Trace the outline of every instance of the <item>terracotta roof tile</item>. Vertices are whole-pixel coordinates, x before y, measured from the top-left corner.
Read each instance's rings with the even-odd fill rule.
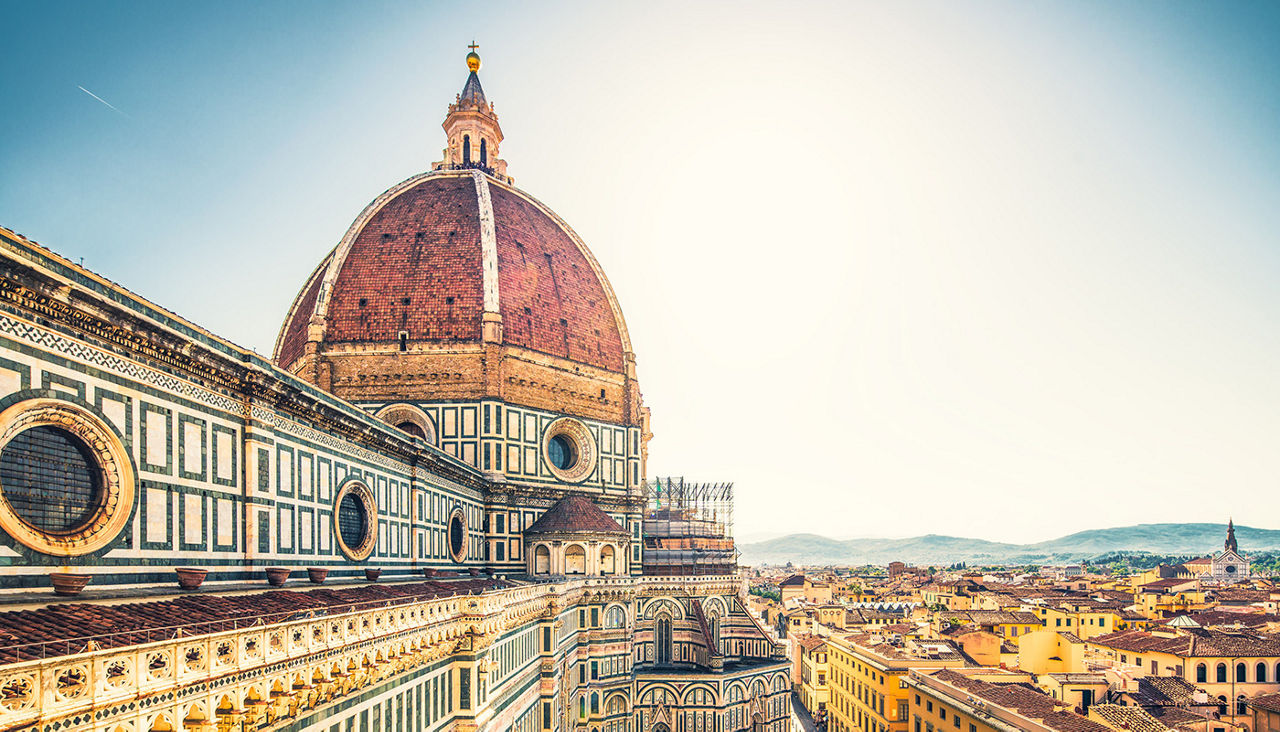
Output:
[[[580,495],[568,495],[558,501],[525,530],[524,534],[571,533],[601,533],[626,534],[625,530],[613,519],[606,514],[590,499]]]
[[[1274,693],[1255,697],[1248,702],[1254,708],[1275,712],[1280,712],[1280,693]]]
[[[1090,708],[1090,715],[1101,719],[1114,729],[1123,729],[1135,732],[1166,732],[1169,728],[1150,714],[1138,707],[1131,707],[1109,704],[1099,704]]]
[[[490,189],[495,221],[499,270],[499,288],[504,339],[508,343],[614,371],[623,369],[623,350],[621,337],[611,305],[600,279],[568,233],[533,204],[514,193],[493,184]]]
[[[1044,725],[1061,732],[1108,732],[1108,728],[1072,712],[1062,703],[1033,687],[1021,683],[999,684],[974,679],[948,668],[931,674],[936,678],[997,706],[1015,711],[1026,718],[1041,721]]]
[[[507,585],[502,580],[470,579],[457,581],[431,581],[416,583],[395,583],[304,591],[274,590],[241,595],[197,594],[169,600],[105,605],[82,603],[59,603],[36,610],[0,612],[0,664],[82,652],[90,639],[105,649],[171,638],[180,625],[185,635],[199,635],[231,629],[241,620],[262,618],[269,622],[280,622],[293,613],[345,612],[362,603],[382,603],[418,600],[475,592]]]
[[[444,176],[428,178],[387,202],[360,230],[339,270],[329,298],[327,342],[361,342],[394,341],[403,329],[413,341],[479,340],[483,307],[482,257],[478,205],[474,182],[471,177]]]

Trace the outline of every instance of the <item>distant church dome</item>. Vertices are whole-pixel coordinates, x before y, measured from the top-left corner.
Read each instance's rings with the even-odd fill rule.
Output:
[[[573,230],[549,208],[513,186],[498,152],[503,135],[476,73],[480,60],[473,52],[467,59],[469,78],[443,123],[449,145],[433,169],[397,184],[371,202],[308,279],[293,302],[277,338],[274,357],[280,366],[342,397],[365,404],[434,399],[493,399],[591,418],[636,425],[641,411],[631,346],[621,310],[600,264]]]

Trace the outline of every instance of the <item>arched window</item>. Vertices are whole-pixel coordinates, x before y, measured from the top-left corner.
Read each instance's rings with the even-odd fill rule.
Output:
[[[1227,699],[1225,695],[1220,695],[1217,697],[1218,703],[1218,714],[1223,715],[1227,713]]]
[[[546,574],[551,571],[550,564],[550,553],[548,548],[544,545],[539,545],[535,548],[534,555],[534,570],[535,574]]]
[[[594,692],[591,695],[591,705],[590,703],[591,713],[594,715],[599,713],[599,697],[598,693]]]
[[[580,719],[585,719],[587,715],[586,708],[586,699],[585,695],[583,696],[579,696],[578,701],[578,715]]]
[[[1216,683],[1225,683],[1228,681],[1227,674],[1227,667],[1225,663],[1219,663],[1216,667]]]
[[[713,613],[709,619],[709,627],[710,635],[709,642],[712,648],[718,652],[720,648],[720,619],[719,615]]]
[[[469,135],[464,135],[463,142],[463,160],[464,164],[469,164],[471,161],[471,154],[470,156],[471,145]]]
[[[586,569],[585,564],[585,551],[581,545],[575,544],[568,547],[565,552],[565,570],[566,574],[585,574]]]
[[[600,551],[600,570],[601,574],[612,574],[616,572],[615,563],[615,555],[614,548],[610,545],[604,545]]]
[[[605,627],[608,629],[619,629],[625,627],[625,611],[619,606],[615,605],[608,608],[605,614]]]
[[[1205,664],[1202,663],[1197,665],[1196,670],[1196,681],[1199,683],[1207,683],[1207,668]]]
[[[487,147],[486,140],[482,138],[480,144],[480,164],[483,166],[487,166]]]
[[[1260,683],[1265,683],[1267,680],[1268,669],[1265,663],[1261,662],[1256,664],[1255,671],[1255,682]]]
[[[1235,670],[1235,680],[1237,683],[1246,681],[1247,675],[1247,668],[1245,663],[1237,663]]]
[[[1236,715],[1243,715],[1247,713],[1247,701],[1245,696],[1242,694],[1237,696],[1236,701]]]
[[[671,663],[672,653],[672,637],[671,618],[665,612],[658,615],[655,625],[655,664],[664,665]]]

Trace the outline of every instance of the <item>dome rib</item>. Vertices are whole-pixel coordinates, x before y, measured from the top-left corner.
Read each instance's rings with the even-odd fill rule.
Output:
[[[594,255],[570,225],[552,210],[536,198],[524,191],[492,179],[489,184],[512,194],[526,201],[551,220],[567,235],[590,266],[606,297],[621,343],[623,354],[633,353],[632,346],[622,310],[610,283],[603,269]]]
[[[301,290],[296,295],[277,338],[274,349],[275,360],[279,363],[293,363],[302,355],[307,336],[307,330],[314,311],[322,279],[334,254],[332,250],[312,272]]]

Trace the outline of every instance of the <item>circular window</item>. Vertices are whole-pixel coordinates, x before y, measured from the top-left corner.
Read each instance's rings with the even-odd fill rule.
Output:
[[[135,476],[129,455],[117,433],[109,424],[88,409],[61,399],[39,397],[17,402],[0,413],[0,509],[0,528],[20,543],[42,553],[63,556],[76,556],[98,551],[113,542],[128,521],[134,504]]]
[[[466,536],[467,532],[467,523],[464,511],[460,507],[453,510],[448,524],[449,532],[449,550],[454,561],[461,563],[467,558]]]
[[[376,525],[377,515],[376,506],[372,492],[362,481],[352,480],[342,486],[335,498],[334,519],[334,527],[338,548],[349,558],[356,561],[363,561],[371,555],[376,541]]]
[[[1225,567],[1225,571],[1230,574],[1234,574],[1237,570],[1236,566],[1232,565],[1228,565]]]
[[[343,543],[350,547],[360,546],[365,540],[367,533],[367,513],[362,502],[354,493],[347,493],[339,507],[339,514],[338,518],[339,530]]]
[[[100,509],[104,498],[101,477],[91,450],[82,440],[64,429],[46,425],[25,430],[11,439],[0,452],[0,483],[4,488],[5,498],[18,517],[36,530],[58,534],[72,533],[87,524]]]
[[[589,478],[595,467],[596,446],[593,436],[585,424],[575,419],[562,418],[552,422],[548,427],[543,439],[543,454],[550,471],[558,480],[569,483],[577,483]]]
[[[548,441],[548,459],[551,464],[561,470],[567,470],[573,467],[576,460],[575,450],[572,442],[565,434],[557,434]]]

